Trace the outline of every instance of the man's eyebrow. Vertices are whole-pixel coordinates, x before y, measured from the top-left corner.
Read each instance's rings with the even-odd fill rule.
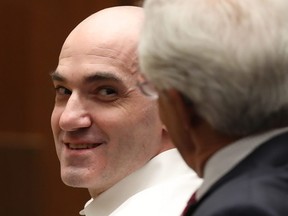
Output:
[[[123,80],[121,79],[117,76],[111,72],[95,72],[94,74],[90,74],[84,77],[83,80],[86,83],[90,83],[98,81],[104,81],[106,80],[123,83]],[[59,72],[55,71],[51,73],[50,74],[50,75],[53,81],[66,82],[67,80],[66,78],[62,76]]]
[[[50,75],[53,81],[57,81],[64,82],[66,81],[66,79],[56,71],[54,71],[50,73]]]
[[[89,83],[97,81],[104,81],[106,80],[118,82],[123,82],[123,80],[119,78],[119,77],[114,74],[110,72],[96,72],[96,73],[88,75],[89,76],[84,77],[84,82],[85,82]]]

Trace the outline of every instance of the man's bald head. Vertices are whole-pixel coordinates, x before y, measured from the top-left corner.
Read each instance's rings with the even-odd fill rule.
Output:
[[[62,48],[60,58],[75,54],[75,52],[85,53],[96,52],[102,52],[98,55],[107,55],[112,57],[117,55],[118,60],[129,63],[125,66],[133,73],[138,70],[137,49],[139,39],[139,35],[144,18],[143,8],[132,6],[120,6],[118,7],[113,7],[104,9],[90,16],[80,23],[70,34],[67,38]],[[100,49],[103,48],[111,47],[111,53],[105,53],[108,51]]]

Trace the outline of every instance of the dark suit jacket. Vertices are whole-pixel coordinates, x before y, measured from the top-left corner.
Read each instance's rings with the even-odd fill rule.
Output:
[[[237,165],[210,188],[204,196],[195,204],[190,207],[186,216],[194,215],[195,216],[288,216],[288,132],[271,139],[256,149],[247,157]]]

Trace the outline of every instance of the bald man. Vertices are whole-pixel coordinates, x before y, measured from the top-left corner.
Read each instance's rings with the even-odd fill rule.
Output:
[[[89,17],[79,24],[71,33],[66,40],[61,51],[57,68],[52,74],[52,78],[56,91],[55,104],[51,119],[51,124],[57,153],[61,167],[61,175],[63,182],[69,186],[87,188],[92,197],[80,214],[90,216],[118,216],[141,215],[145,216],[180,215],[190,196],[199,185],[201,181],[192,170],[188,168],[171,142],[170,138],[158,115],[158,107],[155,98],[143,95],[137,85],[137,81],[142,80],[138,70],[137,47],[139,33],[143,19],[143,12],[141,8],[125,6],[105,9]]]

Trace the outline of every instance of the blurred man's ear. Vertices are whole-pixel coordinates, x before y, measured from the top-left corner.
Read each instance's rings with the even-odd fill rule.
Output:
[[[186,96],[177,90],[173,89],[169,89],[171,90],[166,90],[162,93],[166,95],[166,102],[168,102],[168,97],[169,99],[169,106],[173,106],[174,108],[174,112],[175,112],[179,113],[181,121],[185,128],[188,129],[192,127],[190,126],[194,126],[197,125],[199,119],[198,115],[195,111],[193,104],[193,102]],[[161,115],[165,115],[165,110],[162,109],[162,112],[160,109],[160,114],[161,118],[167,118]],[[163,97],[161,98],[160,96],[159,103],[161,108],[161,99],[163,104]],[[167,107],[164,109],[168,109]]]
[[[192,142],[190,134],[191,127],[190,112],[190,108],[184,100],[182,96],[178,91],[174,89],[164,90],[159,93],[159,104],[160,116],[163,122],[166,126],[171,137],[178,150],[184,154],[188,153],[192,148]]]
[[[175,118],[171,116],[166,117],[166,115],[165,110],[169,110],[169,112],[173,112],[175,117],[176,117],[177,114],[178,118],[176,121],[180,120],[180,124],[184,126],[185,128],[189,128],[189,121],[187,121],[189,118],[189,111],[186,106],[187,106],[187,102],[184,98],[180,92],[174,89],[170,89],[163,92],[162,93],[166,96],[162,97],[160,93],[159,102],[161,118]],[[160,108],[162,107],[161,103],[165,102],[165,108]],[[170,105],[169,106],[169,107],[166,106]]]
[[[200,124],[201,119],[196,110],[195,109],[194,105],[190,98],[183,94],[178,92],[178,93],[182,99],[183,105],[186,107],[184,108],[187,115],[187,117],[190,121],[189,125],[192,126],[196,126]]]
[[[160,92],[159,93],[159,107],[160,115],[161,119],[166,126],[174,142],[178,142],[186,140],[187,141],[185,137],[187,137],[189,133],[190,125],[189,116],[189,112],[185,103],[181,95],[177,90],[171,89],[169,90],[164,90]]]

